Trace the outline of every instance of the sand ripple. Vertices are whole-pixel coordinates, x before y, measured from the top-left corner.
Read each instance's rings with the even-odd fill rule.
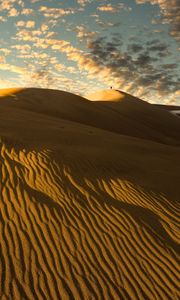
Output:
[[[179,206],[164,195],[157,194],[127,180],[121,180],[115,170],[110,179],[102,175],[97,167],[87,160],[81,158],[81,169],[78,160],[69,163],[65,160],[56,160],[55,156],[52,151],[46,150],[41,151],[17,149],[1,143],[1,178],[0,189],[1,193],[0,226],[0,234],[1,238],[0,247],[0,296],[1,300],[18,299],[144,299],[179,299],[180,295],[178,291],[179,267],[178,247],[179,235],[178,220]]]

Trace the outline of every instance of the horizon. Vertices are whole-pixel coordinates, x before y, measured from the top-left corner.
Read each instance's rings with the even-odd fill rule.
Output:
[[[112,87],[152,103],[174,105],[178,105],[180,100],[179,79],[179,34],[178,11],[180,4],[176,1],[143,0],[111,1],[111,5],[107,0],[96,1],[92,0],[72,0],[59,4],[57,0],[47,2],[42,0],[5,0],[0,5],[0,26],[1,30],[0,67],[0,88],[20,87],[25,88],[48,88],[67,91],[81,96]]]
[[[180,116],[180,112],[179,108],[180,106],[178,103],[177,105],[161,103],[151,103],[147,101],[137,97],[133,96],[133,95],[122,90],[115,89],[109,88],[110,89],[99,90],[89,94],[85,95],[76,94],[65,90],[53,89],[49,88],[37,87],[11,87],[9,88],[0,88],[0,98],[5,98],[11,96],[16,98],[14,99],[18,99],[18,94],[27,90],[36,90],[37,92],[43,90],[51,91],[60,92],[66,93],[66,95],[71,94],[75,96],[79,96],[83,98],[84,100],[92,102],[94,101],[97,102],[105,102],[103,101],[112,102],[116,102],[127,101],[127,97],[129,98],[140,100],[147,103],[152,104],[158,107],[165,107],[172,113],[178,116]],[[119,95],[118,97],[117,93],[118,91]]]

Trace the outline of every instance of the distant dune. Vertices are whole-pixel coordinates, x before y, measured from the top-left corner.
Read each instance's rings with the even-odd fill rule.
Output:
[[[170,111],[168,112],[172,113],[177,116],[180,116],[180,106],[166,105],[155,105],[155,107],[158,107],[165,110]]]
[[[133,299],[170,299],[175,300],[180,298],[179,287],[179,244],[180,148],[180,119],[166,110],[122,92],[113,90],[97,93],[92,101],[73,94],[61,91],[40,89],[9,89],[0,91],[0,149],[1,153],[0,184],[1,197],[0,214],[0,300],[37,299]]]

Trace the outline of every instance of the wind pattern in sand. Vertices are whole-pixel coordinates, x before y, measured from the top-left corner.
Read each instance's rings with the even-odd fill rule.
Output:
[[[140,139],[122,136],[118,134],[70,121],[57,119],[59,130],[58,149],[53,144],[46,148],[44,144],[38,147],[22,145],[8,137],[1,139],[0,148],[1,177],[0,188],[1,195],[0,202],[0,300],[21,299],[124,299],[167,299],[178,300],[180,296],[178,287],[179,277],[179,224],[178,220],[179,208],[178,199],[176,193],[171,193],[171,184],[162,193],[158,192],[158,169],[157,162],[152,153],[152,176],[145,173],[149,165],[147,152],[143,157],[137,153],[148,150],[151,145],[151,151],[157,153],[162,161],[159,166],[166,175],[166,171],[171,176],[178,166],[170,167],[179,152],[179,146],[171,146],[149,141],[144,142]],[[140,185],[141,180],[140,176],[145,177],[144,185]],[[89,145],[82,142],[85,134]],[[105,150],[105,144],[107,140],[111,142]],[[137,175],[137,180],[131,180],[135,175]],[[52,121],[52,133],[55,134]],[[72,138],[76,131],[76,139]],[[172,156],[172,162],[167,163]],[[175,175],[174,182],[178,179]],[[173,178],[169,177],[169,183]],[[75,125],[76,129],[71,131]],[[144,174],[140,171],[144,169]]]

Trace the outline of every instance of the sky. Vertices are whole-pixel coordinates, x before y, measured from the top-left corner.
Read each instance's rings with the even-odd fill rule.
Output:
[[[15,87],[36,87],[58,89],[82,95],[92,93],[98,90],[111,88],[122,90],[153,103],[180,104],[180,0],[114,0],[110,1],[104,0],[68,0],[64,1],[56,0],[0,0],[0,88]]]

